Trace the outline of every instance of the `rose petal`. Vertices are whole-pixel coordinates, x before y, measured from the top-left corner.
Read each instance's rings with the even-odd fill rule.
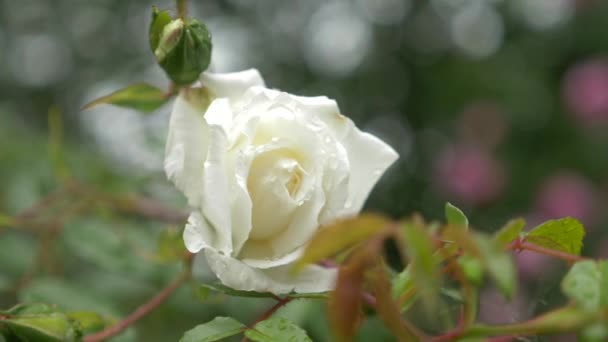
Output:
[[[183,235],[186,248],[192,253],[196,253],[205,248],[215,245],[217,236],[215,231],[208,223],[201,213],[197,211],[193,211],[190,215],[184,230]]]
[[[242,247],[248,239],[252,226],[252,201],[247,188],[247,181],[252,158],[245,153],[238,153],[232,157],[230,169],[234,170],[231,182],[231,211],[232,233],[233,255],[238,255]]]
[[[208,136],[208,126],[203,118],[203,108],[195,108],[191,103],[187,101],[185,95],[181,94],[177,98],[170,118],[169,131],[166,148],[164,166],[167,176],[176,186],[180,190],[184,193],[190,205],[195,207],[200,204],[200,194],[202,190],[202,184],[203,164],[206,158],[209,143]]]
[[[306,293],[323,292],[333,289],[335,283],[336,269],[327,269],[317,266],[309,266],[303,272],[293,275],[291,271],[291,265],[281,266],[264,270],[251,267],[241,261],[225,255],[221,254],[214,250],[209,248],[204,250],[208,264],[223,284],[234,289],[246,291],[268,292],[276,294],[284,294],[292,292]]]
[[[252,217],[253,225],[253,229],[250,234],[250,239],[259,240],[264,240],[270,238],[283,230],[286,224],[290,219],[298,204],[290,195],[285,185],[289,180],[290,175],[289,168],[286,164],[298,164],[295,160],[287,159],[283,150],[278,149],[268,151],[257,156],[253,161],[251,167],[248,184],[249,193],[253,203],[253,212]]]
[[[335,143],[334,150],[329,157],[323,175],[323,187],[326,197],[326,202],[319,216],[319,224],[324,225],[340,217],[344,216],[344,207],[349,195],[350,165],[348,158],[348,153],[340,143]]]
[[[204,118],[208,125],[216,125],[222,127],[227,136],[231,130],[233,114],[229,101],[225,98],[219,98],[212,101],[205,114]]]
[[[389,166],[398,158],[398,154],[388,145],[373,135],[360,131],[351,120],[340,113],[337,103],[333,100],[323,97],[308,97],[294,96],[294,98],[304,106],[308,112],[312,113],[323,121],[347,150],[351,173],[349,183],[349,195],[343,215],[351,215],[359,212],[373,187]]]
[[[250,69],[232,73],[219,73],[217,74],[208,72],[202,73],[200,80],[203,86],[211,90],[216,97],[224,97],[228,98],[232,101],[236,101],[240,96],[244,94],[247,89],[254,86],[264,86],[264,81],[258,70],[254,69]]]
[[[363,206],[371,190],[389,166],[395,162],[398,158],[397,152],[391,147],[376,137],[370,134],[362,132],[349,120],[350,124],[350,130],[342,141],[347,151],[350,164],[349,195],[345,207],[344,215],[348,215],[357,214]]]
[[[309,115],[314,115],[323,121],[338,140],[342,140],[349,130],[352,123],[352,121],[340,113],[339,107],[336,101],[323,96],[312,97],[296,96],[292,96],[302,107]]]
[[[232,236],[231,227],[232,227],[229,197],[230,191],[226,160],[226,154],[228,147],[228,143],[226,135],[222,127],[217,125],[209,125],[209,148],[206,161],[204,162],[203,185],[201,203],[201,211],[209,223],[214,229],[217,234],[217,240],[213,247],[227,254],[232,253]]]
[[[268,258],[268,253],[272,250],[273,246],[269,240],[259,241],[251,240],[247,242],[247,249],[243,249],[243,251],[237,258],[251,267],[263,269],[272,268],[279,266],[286,265],[295,261],[301,256],[304,250],[305,246],[302,246],[279,258],[271,259]]]
[[[312,237],[318,229],[320,224],[318,220],[321,210],[325,204],[325,194],[322,188],[320,180],[319,180],[314,190],[311,198],[306,201],[296,210],[288,227],[280,234],[270,240],[274,255],[284,256],[307,243]]]

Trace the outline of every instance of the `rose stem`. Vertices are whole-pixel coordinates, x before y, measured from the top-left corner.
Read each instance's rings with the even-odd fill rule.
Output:
[[[84,341],[87,342],[95,342],[102,341],[119,334],[155,309],[164,302],[179,288],[182,283],[190,277],[190,270],[185,271],[179,277],[147,302],[139,307],[128,316],[114,325],[92,335],[85,336]]]
[[[294,299],[290,297],[286,297],[281,299],[274,305],[266,311],[257,319],[252,323],[248,329],[252,329],[256,324],[267,319],[271,316],[279,309]],[[246,338],[248,337],[244,336],[241,342],[245,342],[249,340]]]

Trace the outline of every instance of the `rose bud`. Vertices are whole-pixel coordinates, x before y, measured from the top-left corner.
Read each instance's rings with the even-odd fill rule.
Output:
[[[171,80],[180,85],[187,85],[192,83],[197,80],[201,73],[207,69],[210,62],[212,46],[210,34],[205,25],[198,21],[193,19],[186,20],[181,18],[172,20],[167,11],[160,11],[154,7],[149,33],[150,47],[155,56],[158,63],[165,71]]]

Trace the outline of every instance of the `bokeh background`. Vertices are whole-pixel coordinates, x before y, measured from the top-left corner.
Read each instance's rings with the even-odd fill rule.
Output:
[[[442,219],[445,200],[463,208],[476,228],[492,232],[513,216],[526,217],[530,227],[546,219],[573,215],[587,226],[584,254],[608,257],[606,201],[608,193],[608,50],[608,2],[599,0],[222,0],[190,0],[189,15],[204,20],[213,35],[212,71],[223,72],[257,67],[269,86],[304,95],[325,95],[337,99],[343,111],[363,129],[382,137],[400,153],[400,160],[388,171],[367,202],[367,208],[402,217],[418,212],[430,219]],[[152,6],[174,8],[172,0],[117,0],[0,0],[0,215],[17,215],[57,188],[60,178],[68,173],[80,180],[116,194],[139,193],[178,207],[186,204],[164,177],[162,163],[170,104],[149,115],[109,106],[83,112],[79,109],[88,101],[136,81],[146,81],[164,88],[169,84],[147,47],[147,30]],[[0,229],[0,307],[6,308],[20,301],[47,301],[72,309],[93,309],[119,318],[168,283],[179,267],[153,259],[157,236],[167,226],[97,208],[63,221],[57,234]],[[166,305],[117,340],[174,341],[186,330],[217,315],[232,315],[249,322],[268,302],[219,297],[197,302],[186,286]],[[559,294],[560,264],[532,254],[518,254],[522,286],[514,303],[506,303],[490,288],[482,296],[482,317],[489,322],[519,321],[563,302]],[[283,313],[309,329],[314,340],[327,340],[329,335],[319,303],[300,303],[288,306]],[[361,340],[390,340],[382,326],[372,320],[364,325]]]

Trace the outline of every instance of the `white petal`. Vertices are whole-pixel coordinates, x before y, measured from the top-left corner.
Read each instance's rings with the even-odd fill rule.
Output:
[[[169,131],[166,148],[164,166],[167,176],[186,196],[190,205],[197,207],[200,203],[200,194],[202,190],[202,184],[203,164],[206,158],[209,143],[208,136],[208,127],[203,117],[204,108],[197,108],[188,101],[182,92],[177,98],[174,105],[170,120]]]
[[[259,240],[265,240],[275,235],[284,230],[291,217],[294,210],[297,206],[297,202],[292,198],[285,185],[289,180],[291,172],[285,164],[297,164],[297,161],[288,158],[284,149],[277,149],[264,152],[260,154],[253,160],[248,180],[248,188],[253,204],[253,212],[252,217],[253,225],[253,229],[250,234],[250,239]]]
[[[255,86],[264,86],[264,81],[257,69],[249,69],[248,70],[231,73],[212,73],[206,72],[201,75],[201,82],[203,86],[211,90],[215,97],[224,97],[228,98],[232,101],[243,95],[248,88]]]
[[[319,220],[320,213],[325,204],[326,198],[320,180],[316,184],[311,197],[300,206],[294,213],[292,219],[287,228],[279,235],[269,241],[275,254],[281,256],[285,255],[306,244],[312,237],[318,229],[320,225]]]
[[[217,238],[216,243],[213,247],[227,254],[232,253],[232,236],[231,209],[229,197],[230,192],[228,172],[229,170],[226,163],[226,156],[228,145],[226,134],[221,126],[211,125],[209,128],[209,148],[206,161],[204,162],[203,185],[203,189],[201,201],[201,211],[205,217],[217,234]]]
[[[342,216],[346,216],[358,213],[364,204],[370,192],[376,183],[389,166],[398,158],[398,154],[388,145],[373,135],[360,131],[349,118],[341,114],[337,103],[333,100],[326,97],[309,97],[293,96],[297,101],[301,103],[308,112],[315,115],[327,125],[335,136],[343,145],[347,151],[350,166],[349,195]],[[332,215],[324,213],[323,221],[329,219]]]
[[[238,260],[228,256],[220,254],[212,249],[204,249],[210,267],[224,285],[239,290],[247,291],[268,292],[276,294],[284,294],[292,292],[304,293],[321,292],[332,290],[335,285],[336,269],[327,269],[317,266],[310,266],[296,276],[291,273],[292,264],[261,270],[263,269],[253,268]]]
[[[247,188],[247,181],[252,157],[244,153],[232,154],[231,161],[231,168],[233,176],[231,182],[231,215],[232,233],[233,255],[237,255],[248,238],[252,227],[252,201]]]
[[[350,164],[349,197],[345,206],[345,210],[344,215],[357,214],[361,209],[371,190],[389,166],[398,159],[398,155],[395,150],[378,138],[370,134],[362,132],[352,124],[350,131],[344,138],[342,142],[347,151]]]
[[[268,251],[273,249],[273,247],[269,241],[255,241],[251,240],[247,242],[247,249],[244,248],[242,252],[237,258],[251,267],[263,269],[272,268],[292,263],[302,255],[306,246],[302,246],[287,254],[279,258],[273,259],[268,259]]]
[[[212,101],[212,102],[205,113],[204,118],[208,125],[215,125],[221,127],[227,135],[229,131],[230,132],[233,119],[233,113],[229,103],[228,99],[224,98],[219,98]]]
[[[350,128],[352,121],[340,113],[340,110],[336,101],[323,96],[314,97],[292,96],[302,107],[304,111],[310,115],[315,116],[322,120],[337,139],[341,140],[346,135]]]
[[[207,222],[200,212],[194,211],[189,217],[183,233],[183,236],[186,248],[192,253],[196,253],[205,248],[216,245],[217,234],[211,226]]]
[[[326,202],[319,217],[319,224],[324,225],[340,217],[344,216],[344,207],[349,197],[350,169],[350,164],[348,158],[348,154],[344,147],[341,143],[335,143],[334,150],[330,156],[325,166],[323,177],[323,187],[326,197]]]

